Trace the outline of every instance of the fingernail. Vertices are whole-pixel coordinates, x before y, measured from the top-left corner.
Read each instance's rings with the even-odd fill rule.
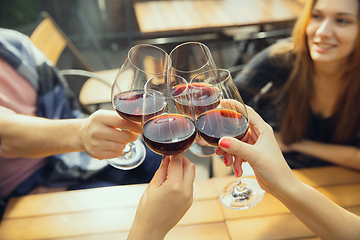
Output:
[[[225,148],[229,148],[230,146],[231,141],[230,140],[225,138],[226,139],[222,139],[220,143],[220,146]]]
[[[218,152],[219,148],[216,148],[216,150],[215,154],[218,155]]]
[[[239,171],[237,170],[235,170],[236,177],[239,177]]]
[[[227,159],[223,157],[224,164],[227,165],[228,162]]]

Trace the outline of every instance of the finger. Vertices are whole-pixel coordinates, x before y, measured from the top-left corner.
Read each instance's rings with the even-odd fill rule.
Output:
[[[254,132],[250,132],[253,133],[257,135],[258,136],[260,136],[261,132],[262,129],[267,128],[268,128],[268,125],[251,107],[247,107],[248,117],[251,126],[250,130]]]
[[[246,109],[245,105],[241,104],[240,102],[233,99],[221,99],[221,106],[227,109],[231,109],[243,114],[247,115],[246,113]]]
[[[170,159],[171,158],[167,156],[163,158],[159,168],[154,175],[150,183],[151,184],[156,187],[157,187],[161,186],[166,179],[168,174],[168,170]]]
[[[117,143],[122,143],[124,144],[136,141],[138,137],[138,134],[136,133],[125,130],[120,129],[106,128],[108,129],[103,129],[103,131],[98,133],[98,138],[101,139]]]
[[[233,162],[233,155],[229,153],[225,152],[223,155],[223,160],[225,165],[227,166],[231,166]]]
[[[229,154],[235,155],[251,163],[253,159],[256,152],[256,150],[253,145],[248,144],[238,140],[234,138],[226,137],[224,137],[220,139],[220,147]]]
[[[253,131],[252,126],[250,126],[247,133],[247,140],[246,142],[252,145],[255,144],[258,138],[258,136],[254,130]]]
[[[111,141],[102,141],[96,144],[96,149],[98,149],[104,151],[118,152],[121,155],[126,146],[126,143],[119,143]]]
[[[106,151],[92,152],[88,152],[89,155],[94,158],[100,160],[116,158],[122,155],[124,153],[117,151],[108,151],[104,150]]]
[[[115,128],[127,129],[127,130],[141,134],[141,126],[139,123],[135,123],[124,119],[118,115],[115,111],[107,110],[99,110],[93,114],[92,117],[94,120],[102,122],[104,125]]]
[[[199,145],[203,146],[207,146],[207,145],[198,135],[197,133],[196,136],[195,140]]]
[[[207,144],[200,138],[196,141],[199,145],[203,146],[207,146]]]
[[[168,171],[168,179],[171,181],[177,181],[181,182],[183,178],[183,153],[180,154],[172,156],[169,164]]]
[[[190,161],[186,158],[184,158],[183,161],[183,177],[184,183],[186,187],[191,187],[192,189],[193,182],[194,184],[195,176],[195,165]]]
[[[216,155],[220,156],[224,154],[226,152],[224,151],[219,147],[217,147],[216,150]]]
[[[242,167],[241,168],[243,161],[243,159],[237,156],[234,161],[233,166],[236,177],[238,177],[242,176],[243,172]]]

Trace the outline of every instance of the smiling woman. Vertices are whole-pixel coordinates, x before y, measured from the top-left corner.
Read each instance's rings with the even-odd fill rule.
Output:
[[[346,62],[347,58],[354,50],[358,33],[358,1],[353,0],[349,1],[325,0],[327,1],[318,1],[311,13],[311,18],[306,30],[310,55],[314,62],[328,63],[332,62],[341,69],[343,64],[342,60]]]
[[[284,41],[277,43],[255,56],[235,79],[236,84],[246,103],[252,105],[274,129],[278,141],[289,165],[293,168],[310,167],[332,164],[338,164],[360,170],[360,109],[357,103],[360,102],[360,51],[359,24],[359,0],[310,0],[305,4],[303,13],[298,19],[293,31],[291,41]],[[269,82],[272,84],[270,90],[266,91],[262,90]]]

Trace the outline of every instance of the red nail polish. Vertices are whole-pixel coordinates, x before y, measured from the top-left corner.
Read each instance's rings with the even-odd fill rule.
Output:
[[[223,157],[224,164],[227,165],[228,162],[227,159]]]
[[[231,141],[230,140],[225,138],[226,139],[221,140],[220,145],[220,146],[225,148],[229,148],[230,146]]]
[[[235,170],[236,177],[239,177],[239,171],[237,170]]]

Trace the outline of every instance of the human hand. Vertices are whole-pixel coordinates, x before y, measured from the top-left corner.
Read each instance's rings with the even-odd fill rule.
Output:
[[[98,159],[111,159],[120,156],[127,143],[134,142],[137,138],[139,133],[141,133],[141,128],[140,124],[128,121],[120,117],[115,111],[109,110],[98,110],[87,118],[84,121],[80,129],[80,142],[89,155]]]
[[[199,145],[204,146],[208,146],[208,144],[207,144],[200,138],[198,134],[196,134],[195,143],[196,141]]]
[[[183,157],[183,153],[178,155],[173,156],[171,160],[168,156],[164,158],[158,170],[149,184],[140,201],[134,221],[128,237],[129,240],[141,239],[145,239],[149,240],[154,239],[163,239],[168,232],[177,224],[187,211],[193,202],[193,184],[195,177],[195,167],[188,159]]]
[[[217,152],[217,155],[223,155],[223,158],[227,159],[226,165],[229,166],[232,164],[232,156],[235,155],[234,169],[241,175],[241,165],[243,161],[247,161],[252,166],[260,186],[266,191],[274,195],[279,191],[290,188],[290,185],[294,184],[299,181],[293,173],[286,162],[278,145],[271,127],[261,119],[261,118],[252,108],[248,107],[248,112],[250,123],[250,127],[248,133],[244,138],[246,142],[238,140],[234,138],[226,137],[221,138],[219,142],[220,147]]]

